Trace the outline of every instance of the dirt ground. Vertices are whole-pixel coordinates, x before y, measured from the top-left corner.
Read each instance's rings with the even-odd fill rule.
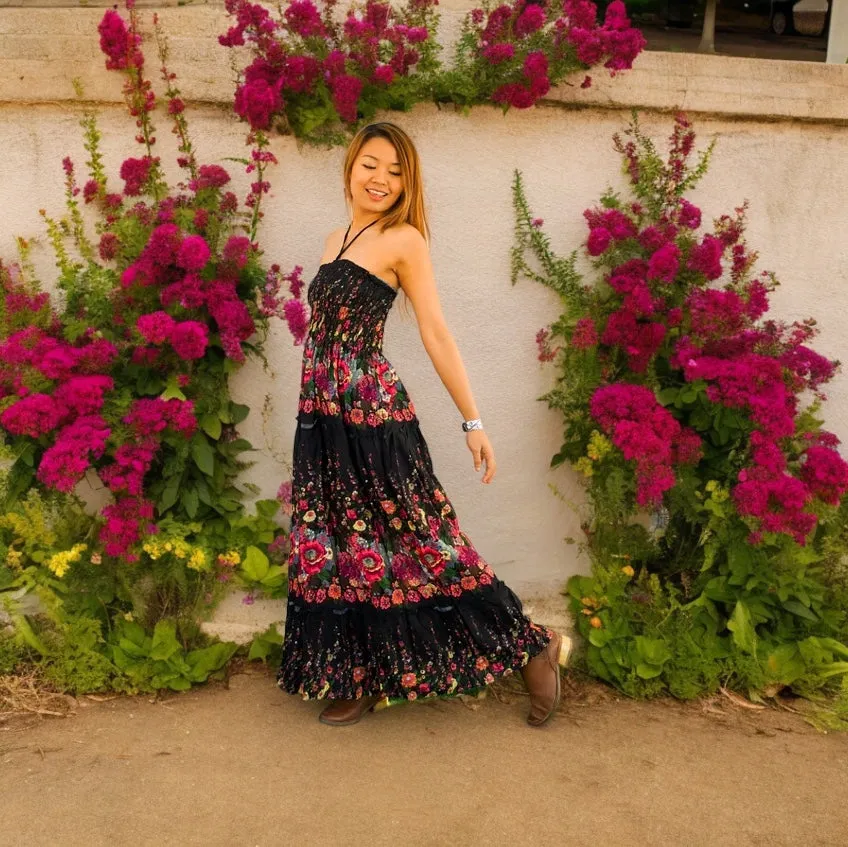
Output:
[[[848,831],[848,734],[821,734],[795,714],[781,709],[754,711],[721,696],[694,704],[630,702],[569,675],[562,711],[548,726],[533,730],[523,722],[527,701],[517,682],[494,689],[484,700],[419,702],[376,711],[354,727],[330,728],[315,720],[323,705],[282,694],[267,671],[249,668],[228,682],[165,698],[125,697],[102,701],[80,698],[67,718],[0,719],[0,793],[3,803],[0,843],[5,847],[37,845],[184,845],[264,847],[275,845],[557,845],[845,845]]]

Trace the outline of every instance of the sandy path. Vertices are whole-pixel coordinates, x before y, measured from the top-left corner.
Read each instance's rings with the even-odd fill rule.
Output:
[[[844,845],[848,839],[848,736],[822,735],[786,711],[755,715],[729,706],[725,716],[673,703],[569,702],[553,724],[538,730],[524,726],[525,697],[508,693],[502,703],[490,696],[473,709],[455,701],[405,705],[369,715],[356,727],[330,728],[316,722],[320,704],[302,702],[277,690],[269,676],[256,671],[232,677],[229,689],[207,688],[153,703],[149,698],[126,698],[81,707],[74,717],[21,728],[10,722],[0,734],[0,795],[4,799],[0,845],[217,845],[257,847],[276,845],[721,845]]]

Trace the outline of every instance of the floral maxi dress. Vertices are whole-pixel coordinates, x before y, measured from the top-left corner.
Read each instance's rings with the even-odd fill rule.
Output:
[[[357,698],[369,695],[408,699],[469,692],[521,667],[546,646],[552,634],[523,615],[520,601],[480,556],[460,528],[456,514],[436,476],[411,401],[396,372],[381,352],[384,322],[396,296],[395,288],[351,261],[339,258],[322,266],[307,291],[312,317],[304,350],[301,389],[293,458],[291,546],[285,639],[278,683],[283,690],[308,698]]]

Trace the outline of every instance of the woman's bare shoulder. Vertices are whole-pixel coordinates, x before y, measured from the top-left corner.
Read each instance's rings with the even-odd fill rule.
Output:
[[[400,256],[402,256],[411,252],[416,252],[427,249],[427,243],[420,231],[409,223],[401,223],[389,228],[385,231],[385,235],[390,239],[389,243],[393,252]]]
[[[326,237],[324,243],[324,253],[322,259],[324,261],[331,259],[338,253],[342,246],[345,231],[345,227],[340,227],[331,231]]]
[[[344,236],[347,227],[339,227],[332,230],[326,237],[325,242],[325,246],[331,246],[337,243],[340,245]]]

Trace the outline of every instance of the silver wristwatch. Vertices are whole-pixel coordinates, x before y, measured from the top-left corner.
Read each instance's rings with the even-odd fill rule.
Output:
[[[461,426],[464,432],[469,432],[475,430],[482,430],[483,428],[482,421],[479,419],[471,419],[463,422]]]

